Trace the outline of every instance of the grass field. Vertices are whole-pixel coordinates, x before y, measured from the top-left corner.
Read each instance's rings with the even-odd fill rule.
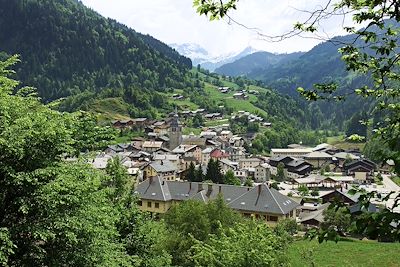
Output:
[[[341,241],[337,243],[332,242],[328,242],[320,244],[316,241],[300,240],[302,241],[296,241],[290,246],[288,254],[291,266],[296,267],[314,266],[310,264],[314,262],[315,266],[320,267],[343,267],[347,266],[355,267],[359,266],[368,267],[394,267],[400,266],[400,243],[381,243],[370,241]]]
[[[129,117],[128,108],[128,104],[125,103],[122,99],[123,98],[106,98],[104,99],[95,100],[95,101],[89,108],[90,111],[97,115],[99,121],[101,122],[105,121],[118,120],[128,119]]]
[[[392,178],[393,182],[394,182],[398,185],[400,186],[400,177],[396,177],[398,176]]]
[[[365,143],[354,143],[346,141],[343,135],[339,135],[341,136],[337,136],[329,137],[327,139],[327,143],[333,145],[338,148],[347,150],[352,149],[358,149],[361,151],[362,151],[365,145]]]

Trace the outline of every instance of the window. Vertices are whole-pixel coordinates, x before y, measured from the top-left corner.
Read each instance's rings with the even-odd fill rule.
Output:
[[[151,202],[147,202],[147,207],[151,208],[152,207],[152,203]]]
[[[269,216],[269,221],[274,221],[274,222],[278,221],[278,217],[276,216]]]
[[[138,201],[138,205],[141,206],[142,206],[142,201]]]
[[[159,208],[159,203],[157,201],[155,204],[155,208]]]

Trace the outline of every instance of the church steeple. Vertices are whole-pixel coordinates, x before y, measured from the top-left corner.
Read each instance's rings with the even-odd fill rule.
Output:
[[[170,124],[169,133],[169,147],[171,151],[182,143],[182,134],[181,127],[179,123],[179,118],[176,107],[175,109],[175,113],[172,120]]]

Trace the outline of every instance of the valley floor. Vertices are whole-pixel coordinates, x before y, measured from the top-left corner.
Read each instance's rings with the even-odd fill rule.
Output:
[[[318,267],[327,266],[336,267],[338,266],[343,267],[347,266],[351,267],[362,266],[366,267],[371,266],[376,266],[395,267],[400,266],[400,260],[399,256],[400,248],[400,243],[380,243],[372,241],[341,241],[337,243],[333,242],[325,242],[320,244],[316,241],[300,240],[302,241],[295,241],[289,249],[288,253],[291,266],[296,267],[314,266]]]

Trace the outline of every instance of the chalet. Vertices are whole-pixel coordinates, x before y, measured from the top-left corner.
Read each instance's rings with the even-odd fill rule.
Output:
[[[313,167],[318,169],[324,167],[328,165],[332,162],[332,155],[329,154],[325,152],[318,151],[314,151],[304,156],[304,160],[312,165],[313,165]]]
[[[131,128],[134,124],[134,120],[130,119],[126,120],[117,120],[112,122],[112,126],[115,128],[123,129],[126,128]]]
[[[244,216],[257,218],[263,220],[267,223],[272,225],[276,224],[279,220],[286,218],[295,218],[296,209],[298,204],[289,198],[279,193],[277,190],[270,188],[263,183],[253,188],[249,187],[228,185],[212,184],[178,181],[168,181],[158,177],[151,177],[138,185],[135,192],[139,198],[138,206],[141,210],[156,213],[165,213],[175,203],[191,199],[204,202],[207,202],[214,199],[221,194],[228,206],[243,214]]]
[[[146,140],[142,137],[134,137],[132,140],[132,144],[134,147],[141,148],[143,144],[145,141]]]
[[[182,111],[179,113],[181,117],[186,118],[190,117],[195,114],[191,112],[193,111],[187,110],[183,110],[185,111]]]
[[[354,178],[350,176],[326,176],[318,174],[311,174],[305,177],[294,179],[294,183],[298,185],[304,185],[308,187],[316,187],[323,188],[332,187],[334,188],[341,187],[345,186],[346,188],[348,183],[352,183],[354,180]]]
[[[157,135],[158,136],[167,135],[168,133],[169,125],[164,121],[158,121],[153,124],[153,130]]]
[[[234,94],[233,93],[233,98],[235,99],[246,100],[250,97],[243,92],[239,92]]]
[[[135,126],[139,128],[144,128],[144,127],[149,125],[150,122],[149,121],[147,118],[135,118],[134,120],[133,118],[134,124]]]
[[[345,161],[348,160],[352,161],[359,160],[360,158],[360,157],[350,153],[344,152],[339,152],[334,154],[333,155],[333,159],[339,166],[343,166]]]
[[[112,154],[110,155],[115,154],[121,152],[125,151],[124,150],[123,148],[118,145],[110,145],[103,151],[107,154]]]
[[[205,119],[209,120],[213,120],[222,119],[222,114],[220,113],[211,113],[204,115]]]
[[[287,156],[282,156],[278,157],[270,158],[269,162],[271,173],[271,174],[276,175],[277,173],[277,167],[279,163],[283,163],[285,168],[287,172],[287,176],[290,178],[295,179],[306,175],[310,173],[313,169],[312,165],[304,161],[304,160],[291,157]]]
[[[369,160],[365,159],[361,159],[361,160],[351,162],[344,165],[344,170],[347,175],[353,175],[356,181],[364,183],[368,181],[373,178],[374,172],[377,168],[376,164]]]
[[[324,220],[323,212],[329,207],[330,203],[325,203],[325,204],[318,206],[314,211],[308,212],[303,212],[299,214],[300,222],[303,225],[307,227],[319,227],[322,222],[323,224]]]
[[[147,152],[154,152],[161,148],[162,148],[163,142],[159,141],[145,141],[142,146],[142,149]]]
[[[184,98],[184,96],[179,94],[173,94],[172,97],[173,99],[178,100],[183,100]]]
[[[344,203],[348,205],[352,205],[356,204],[358,200],[358,196],[354,195],[350,195],[340,190],[335,190],[331,192],[322,196],[321,197],[323,203],[336,202]]]

